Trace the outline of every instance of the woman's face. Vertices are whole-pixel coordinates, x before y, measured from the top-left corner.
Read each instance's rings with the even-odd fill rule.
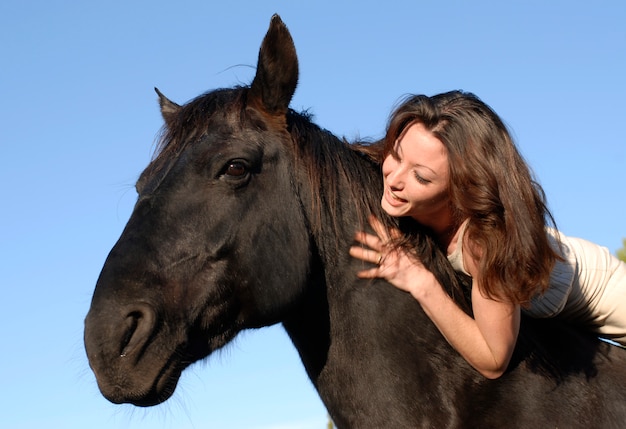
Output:
[[[415,122],[407,127],[396,143],[395,150],[398,158],[389,153],[383,161],[382,169],[384,181],[384,191],[381,203],[383,209],[390,215],[396,217],[410,216],[424,225],[431,226],[439,220],[442,214],[448,215],[450,210],[448,190],[449,176],[449,171],[447,150],[442,142],[438,139],[419,122]]]

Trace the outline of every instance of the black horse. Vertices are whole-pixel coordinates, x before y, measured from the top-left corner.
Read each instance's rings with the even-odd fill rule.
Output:
[[[106,261],[97,284],[85,328],[85,346],[102,394],[112,402],[150,406],[169,399],[184,368],[226,344],[241,330],[282,323],[299,352],[307,372],[334,421],[340,428],[544,428],[578,428],[623,427],[626,421],[626,352],[555,322],[523,319],[519,343],[508,371],[498,380],[487,380],[474,371],[447,343],[413,298],[381,280],[367,281],[355,277],[364,264],[347,255],[353,236],[370,213],[385,219],[380,210],[381,177],[379,167],[352,146],[313,124],[307,116],[288,109],[298,78],[297,58],[291,36],[280,18],[274,15],[260,50],[256,75],[250,86],[215,90],[179,106],[158,93],[166,126],[158,152],[137,183],[138,200],[126,227]],[[456,282],[444,257],[424,233],[419,254],[446,285]]]

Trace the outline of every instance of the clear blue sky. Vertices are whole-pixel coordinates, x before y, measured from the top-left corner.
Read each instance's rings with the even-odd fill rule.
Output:
[[[475,92],[505,119],[544,187],[560,228],[566,233],[595,241],[616,252],[626,234],[626,101],[626,4],[623,0],[589,1],[314,1],[106,1],[4,0],[0,5],[0,196],[0,338],[2,342],[0,357],[0,426],[7,429],[72,428],[185,428],[312,429],[325,427],[326,413],[306,377],[295,352],[280,326],[244,334],[224,351],[187,371],[173,400],[148,411],[110,404],[100,396],[82,347],[82,325],[102,262],[124,227],[135,199],[134,181],[149,160],[161,121],[153,88],[157,86],[171,99],[182,103],[209,89],[251,81],[260,43],[273,13],[278,12],[291,30],[300,58],[301,78],[292,107],[312,111],[317,123],[343,137],[381,137],[390,108],[405,93],[432,94],[457,88]]]

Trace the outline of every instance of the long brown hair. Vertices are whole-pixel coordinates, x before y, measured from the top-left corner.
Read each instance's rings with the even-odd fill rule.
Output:
[[[393,151],[397,140],[409,125],[419,121],[447,147],[450,176],[449,192],[452,208],[457,221],[468,219],[466,235],[477,248],[479,253],[472,255],[478,260],[482,292],[493,298],[505,299],[526,306],[533,296],[546,290],[549,285],[549,278],[555,262],[560,257],[551,246],[545,229],[546,223],[554,225],[554,220],[547,207],[543,190],[534,179],[530,169],[518,150],[504,123],[492,109],[472,93],[453,91],[429,97],[422,95],[409,96],[396,109],[390,117],[385,138],[376,149],[381,160]]]

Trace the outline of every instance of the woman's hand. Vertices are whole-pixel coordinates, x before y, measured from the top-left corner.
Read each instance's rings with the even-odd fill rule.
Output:
[[[351,246],[350,255],[358,259],[375,264],[376,267],[360,271],[356,274],[361,278],[383,278],[399,289],[410,293],[417,298],[417,286],[422,290],[429,285],[433,285],[435,279],[432,273],[426,269],[418,259],[404,249],[393,246],[383,224],[376,218],[370,217],[369,222],[377,235],[373,235],[362,231],[357,233],[354,239],[362,246]],[[402,234],[398,229],[390,230],[391,238],[398,238]]]

